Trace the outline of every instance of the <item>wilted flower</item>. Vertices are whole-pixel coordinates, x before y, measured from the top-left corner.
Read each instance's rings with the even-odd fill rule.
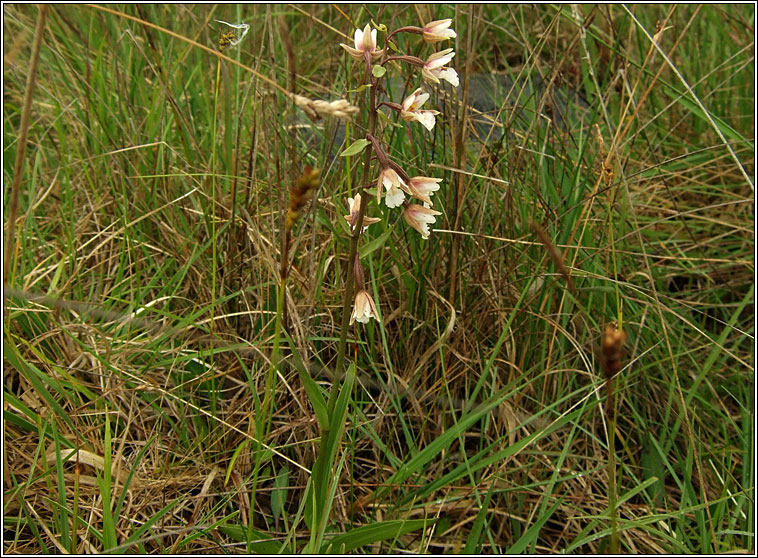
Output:
[[[345,44],[340,44],[352,57],[359,61],[364,60],[364,53],[369,53],[371,60],[376,60],[382,56],[384,50],[377,50],[377,29],[371,29],[368,23],[361,32],[360,28],[355,30],[354,39],[355,49]]]
[[[459,81],[457,72],[453,69],[446,66],[452,59],[455,55],[452,48],[449,48],[431,55],[422,68],[422,77],[426,82],[439,84],[441,79],[448,81],[454,87],[458,87]]]
[[[350,322],[351,326],[356,320],[361,323],[368,323],[369,319],[373,318],[378,320],[376,307],[372,298],[366,290],[362,289],[356,293],[354,304],[354,307]]]
[[[439,178],[433,178],[421,176],[417,176],[409,179],[408,188],[412,196],[432,206],[430,195],[440,189],[439,183],[443,180]]]
[[[441,20],[433,21],[425,25],[422,32],[423,39],[428,43],[433,43],[447,39],[457,37],[456,33],[453,29],[449,29],[453,19],[445,19]]]
[[[436,122],[435,115],[440,113],[435,110],[419,110],[419,107],[423,105],[429,98],[429,94],[423,92],[420,87],[403,101],[400,113],[403,120],[409,122],[414,120],[419,122],[430,131],[433,129]]]
[[[361,202],[361,195],[357,192],[354,198],[348,198],[349,210],[349,214],[344,216],[350,225],[351,229],[355,227],[357,223],[359,210]],[[363,220],[363,230],[365,231],[368,227],[368,225],[379,222],[381,219],[364,215]]]
[[[440,215],[442,213],[432,209],[418,204],[407,204],[404,209],[404,217],[406,222],[420,233],[424,239],[428,238],[430,233],[429,228],[429,224],[435,223],[435,216]]]
[[[385,202],[388,208],[392,208],[400,206],[405,201],[404,191],[408,191],[408,187],[393,168],[384,168],[380,175],[378,183],[378,187],[380,194],[382,185],[386,191]]]

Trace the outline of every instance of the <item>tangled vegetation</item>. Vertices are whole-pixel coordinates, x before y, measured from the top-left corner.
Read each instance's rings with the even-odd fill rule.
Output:
[[[754,6],[384,5],[134,5],[4,5],[4,537],[6,553],[92,552],[248,553],[252,552],[681,553],[750,552],[754,547]],[[399,57],[423,60],[450,47],[443,66],[425,66],[442,84],[431,83]],[[384,44],[390,30],[448,20],[423,34],[396,35],[394,48]]]

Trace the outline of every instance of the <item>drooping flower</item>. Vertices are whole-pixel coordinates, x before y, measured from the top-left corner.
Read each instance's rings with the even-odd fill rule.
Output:
[[[404,191],[408,193],[408,187],[396,171],[391,168],[384,168],[379,177],[378,186],[380,193],[382,185],[386,191],[385,202],[388,208],[392,208],[400,206],[405,201]]]
[[[428,238],[430,233],[429,229],[429,225],[435,222],[435,216],[441,215],[441,212],[432,209],[418,204],[407,204],[404,209],[404,218],[407,223],[421,234],[424,239]]]
[[[408,188],[412,196],[430,205],[433,205],[430,197],[432,193],[438,191],[440,187],[439,183],[443,180],[440,178],[433,178],[421,176],[417,176],[409,179]]]
[[[449,48],[431,55],[422,68],[422,77],[426,82],[431,83],[439,84],[441,79],[449,82],[454,87],[458,87],[459,83],[459,78],[457,72],[453,69],[446,66],[452,59],[455,55],[452,48]]]
[[[355,48],[349,46],[345,44],[340,44],[352,57],[359,61],[364,60],[364,53],[368,53],[372,61],[379,59],[383,55],[384,50],[377,50],[377,29],[371,29],[368,23],[363,30],[355,29],[354,40]]]
[[[367,291],[363,289],[360,289],[355,296],[354,307],[350,322],[351,326],[356,320],[361,323],[368,323],[369,319],[373,318],[378,320],[376,307],[373,299]]]
[[[352,229],[356,226],[358,219],[358,215],[361,202],[361,197],[360,193],[356,193],[355,198],[348,198],[349,214],[344,216]],[[367,229],[369,225],[380,221],[381,219],[364,215],[363,220],[363,232]]]
[[[422,36],[425,42],[432,44],[433,43],[447,39],[455,38],[457,36],[455,31],[449,28],[452,22],[452,19],[444,19],[430,22],[423,27]]]
[[[402,118],[407,122],[413,121],[417,121],[430,131],[433,129],[436,122],[435,115],[440,113],[435,110],[420,110],[420,108],[429,98],[429,93],[422,92],[422,88],[418,88],[409,96],[403,101],[400,113]]]

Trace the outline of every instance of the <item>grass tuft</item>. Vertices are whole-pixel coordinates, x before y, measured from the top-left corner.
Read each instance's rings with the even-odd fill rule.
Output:
[[[146,553],[351,552],[604,553],[723,553],[750,552],[754,542],[754,10],[746,5],[549,6],[545,5],[203,5],[49,6],[43,30],[37,6],[13,4],[4,11],[4,223],[4,553]],[[383,114],[375,122],[388,155],[409,173],[443,178],[434,206],[442,213],[427,241],[369,196],[367,215],[379,217],[357,249],[380,319],[340,333],[351,238],[344,216],[362,172],[363,156],[335,156],[367,134],[366,118],[310,120],[292,97],[361,106],[361,71],[338,45],[371,20],[391,28],[453,17],[455,59],[462,87],[430,89],[443,111],[432,133]],[[296,219],[286,222],[290,188],[308,167],[320,170],[320,184],[296,205]],[[242,41],[219,52],[219,38],[231,28],[220,21],[251,26]],[[626,337],[623,354],[604,347],[600,336],[614,322]],[[419,86],[413,78],[387,89],[393,103]],[[389,64],[388,75],[408,75]],[[402,35],[403,48],[419,44]]]

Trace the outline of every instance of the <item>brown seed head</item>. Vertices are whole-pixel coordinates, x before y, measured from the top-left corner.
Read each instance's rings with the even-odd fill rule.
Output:
[[[291,229],[295,222],[299,217],[302,209],[310,200],[320,183],[320,169],[313,169],[307,164],[303,175],[296,180],[290,191],[290,204],[286,220],[286,228]]]
[[[610,378],[619,372],[623,366],[622,361],[624,357],[624,343],[626,342],[627,336],[625,332],[616,328],[615,326],[608,326],[604,331],[601,342],[601,357],[603,372],[606,378]]]

